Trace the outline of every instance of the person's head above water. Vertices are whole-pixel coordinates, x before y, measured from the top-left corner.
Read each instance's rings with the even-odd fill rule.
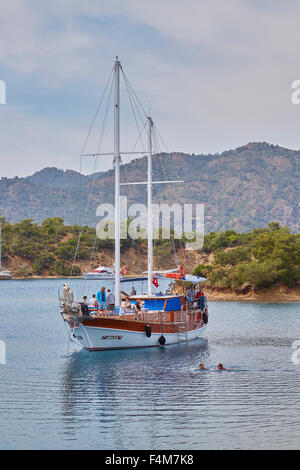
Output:
[[[222,364],[223,363],[219,363],[217,367],[219,370],[223,370],[224,368]]]
[[[205,369],[203,362],[202,364],[201,362],[199,366],[200,368],[201,369]]]

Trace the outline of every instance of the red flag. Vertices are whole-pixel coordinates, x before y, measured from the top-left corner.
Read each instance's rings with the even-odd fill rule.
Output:
[[[157,278],[154,278],[153,277],[152,282],[157,289],[158,285],[159,287],[158,280]]]

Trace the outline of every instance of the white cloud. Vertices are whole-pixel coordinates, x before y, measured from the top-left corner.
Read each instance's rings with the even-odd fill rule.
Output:
[[[7,106],[1,108],[0,118],[1,140],[0,167],[0,177],[4,174],[8,176],[23,176],[28,175],[46,166],[55,166],[64,168],[67,166],[74,168],[79,169],[78,149],[80,145],[82,137],[78,129],[72,128],[66,123],[59,121],[54,122],[46,118],[30,116],[25,112],[15,110]]]
[[[22,0],[12,0],[0,9],[0,63],[5,67],[20,74],[29,75],[39,75],[43,81],[49,85],[57,85],[67,79],[73,78],[80,79],[87,76],[90,71],[89,62],[86,57],[87,53],[99,46],[101,39],[92,37],[88,32],[80,31],[73,22],[59,15],[59,11],[49,11],[46,3],[34,2],[29,3]],[[58,4],[60,2],[53,2],[53,6]]]
[[[22,76],[39,79],[45,88],[57,87],[68,93],[75,93],[75,84],[82,83],[91,94],[95,93],[95,105],[111,67],[115,54],[119,53],[127,74],[135,86],[145,106],[150,102],[152,112],[170,149],[191,152],[213,152],[243,144],[250,140],[264,140],[292,147],[299,147],[298,126],[300,108],[290,103],[290,86],[292,81],[300,78],[298,58],[300,3],[295,1],[279,2],[275,1],[219,0],[206,1],[192,0],[153,0],[149,2],[138,0],[103,0],[99,2],[92,0],[53,0],[49,2],[10,0],[0,8],[0,65],[18,77],[21,90]],[[64,118],[61,107],[57,106],[56,116],[48,116],[46,107],[44,116],[33,116],[31,110],[10,109],[10,113],[1,111],[8,121],[0,130],[2,148],[10,157],[5,167],[10,174],[16,167],[12,161],[17,161],[21,172],[30,172],[19,155],[23,149],[32,170],[61,162],[63,167],[72,166],[74,152],[78,156],[85,131],[76,116],[82,110],[78,109]],[[22,145],[13,139],[14,124],[17,128]],[[135,140],[129,130],[124,144]],[[94,87],[99,83],[99,93]],[[143,35],[143,27],[148,35]]]
[[[294,1],[286,2],[286,9],[278,8],[278,3],[274,2],[267,9],[263,9],[254,2],[243,0],[214,0],[210,2],[195,0],[184,2],[180,0],[153,0],[149,2],[137,0],[104,0],[97,2],[90,0],[83,2],[76,0],[53,0],[47,3],[35,1],[11,0],[0,9],[0,61],[4,66],[25,74],[38,73],[49,83],[49,77],[55,81],[76,76],[81,77],[88,76],[92,71],[99,70],[92,61],[96,59],[99,64],[103,56],[105,48],[110,48],[117,32],[112,25],[109,31],[100,26],[88,29],[88,23],[82,24],[82,18],[95,22],[108,20],[113,22],[114,18],[123,17],[123,21],[129,21],[133,24],[144,24],[174,42],[174,47],[178,47],[182,54],[190,55],[189,63],[199,66],[199,71],[216,62],[226,70],[226,62],[235,67],[252,66],[280,60],[280,64],[295,63],[300,36],[297,16],[300,12],[300,4]],[[162,60],[157,50],[152,50],[150,54],[154,60],[158,57]],[[135,56],[137,52],[133,49],[127,52]],[[168,58],[168,62],[176,61],[173,56]]]

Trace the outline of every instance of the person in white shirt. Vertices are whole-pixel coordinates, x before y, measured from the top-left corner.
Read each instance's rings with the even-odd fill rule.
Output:
[[[114,308],[115,304],[115,297],[113,293],[112,293],[110,289],[108,289],[107,292],[108,296],[107,294],[107,307],[110,308]]]
[[[98,308],[99,305],[96,297],[96,293],[95,295],[94,293],[89,301],[89,306],[92,307]]]

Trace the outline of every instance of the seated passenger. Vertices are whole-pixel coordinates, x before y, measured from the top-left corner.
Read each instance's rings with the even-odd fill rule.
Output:
[[[141,310],[141,304],[139,300],[137,300],[137,301],[134,305],[135,310],[138,314]]]
[[[96,293],[95,295],[94,293],[89,301],[89,307],[98,308],[99,306],[99,304],[96,297]]]
[[[82,303],[81,301],[80,303],[81,309],[82,314],[88,316],[89,314],[89,312],[87,300],[87,296],[85,296],[84,295]]]
[[[124,303],[124,307],[127,309],[131,309],[132,308],[131,303],[128,297]]]

